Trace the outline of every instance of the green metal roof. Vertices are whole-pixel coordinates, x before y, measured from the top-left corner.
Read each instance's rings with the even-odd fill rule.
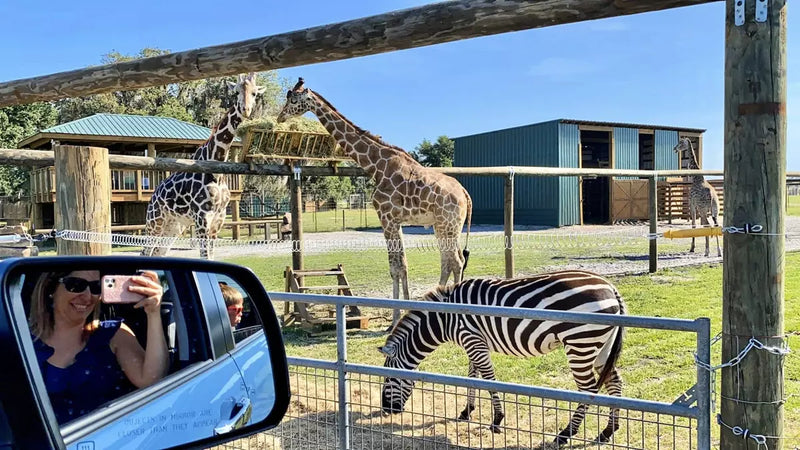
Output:
[[[85,135],[171,139],[194,140],[206,141],[212,132],[209,128],[172,118],[165,117],[103,113],[99,113],[94,115],[44,129],[39,133],[51,133]],[[237,136],[236,141],[241,141]]]

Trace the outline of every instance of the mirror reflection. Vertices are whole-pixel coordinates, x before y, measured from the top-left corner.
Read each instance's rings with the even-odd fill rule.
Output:
[[[233,277],[214,273],[141,269],[126,271],[105,271],[94,268],[75,268],[77,270],[23,273],[13,284],[12,293],[23,305],[44,388],[66,442],[90,439],[107,446],[139,440],[142,445],[171,446],[227,432],[265,419],[275,404],[274,385],[269,348],[259,315],[250,293]]]

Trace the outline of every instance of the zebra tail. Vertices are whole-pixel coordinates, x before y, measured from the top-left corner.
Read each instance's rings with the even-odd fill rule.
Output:
[[[606,383],[611,371],[615,366],[621,353],[624,333],[624,327],[619,326],[608,356],[599,374],[597,387],[600,388]],[[619,293],[615,292],[620,308],[620,315],[627,315],[627,307],[625,302],[621,297]]]

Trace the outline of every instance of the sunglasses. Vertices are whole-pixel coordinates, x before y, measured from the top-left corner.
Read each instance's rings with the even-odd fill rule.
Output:
[[[232,305],[227,307],[228,311],[230,311],[238,314],[243,312],[243,306],[240,306]]]
[[[100,280],[89,281],[85,279],[77,277],[63,277],[58,279],[59,282],[63,284],[66,290],[73,293],[82,293],[88,286],[91,294],[96,296],[101,294],[101,288],[102,288]]]

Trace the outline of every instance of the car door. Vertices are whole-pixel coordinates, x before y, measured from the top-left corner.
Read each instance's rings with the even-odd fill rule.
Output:
[[[208,280],[217,295],[217,304],[220,309],[220,315],[227,324],[230,332],[225,334],[227,349],[239,368],[253,407],[252,414],[252,421],[256,422],[264,418],[273,407],[275,402],[275,392],[268,387],[272,377],[271,368],[257,362],[270,359],[270,354],[265,335],[261,331],[263,327],[248,292],[234,280],[224,275],[209,273]],[[232,290],[240,300],[241,310],[240,320],[236,323],[231,323],[234,319],[234,314],[230,313],[228,303],[230,299],[221,290],[221,285],[227,285],[227,289]]]
[[[184,273],[172,272],[169,289],[180,294],[172,297],[174,323],[168,340],[174,340],[175,353],[172,373],[155,385],[137,391],[62,427],[62,433],[68,449],[85,450],[112,448],[161,448],[178,445],[229,431],[240,426],[249,419],[251,409],[249,395],[235,360],[227,350],[226,331],[222,327],[216,304],[217,299],[205,277]]]

